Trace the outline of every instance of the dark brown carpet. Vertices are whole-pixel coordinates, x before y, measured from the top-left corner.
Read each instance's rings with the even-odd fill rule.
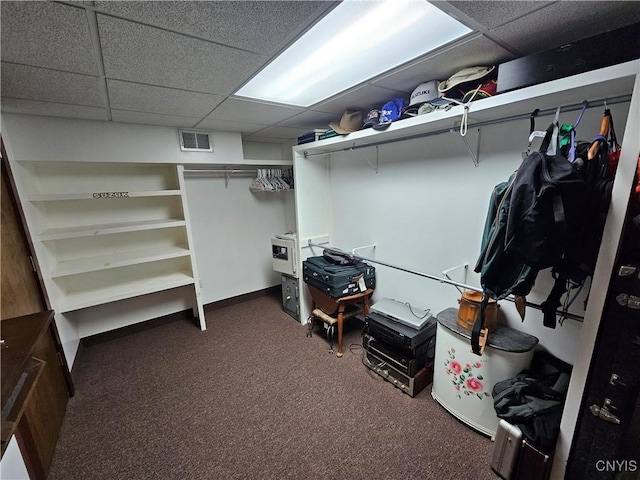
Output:
[[[48,479],[53,480],[86,479],[329,479],[497,479],[489,465],[493,442],[457,421],[432,399],[429,386],[413,399],[373,373],[362,364],[360,326],[356,320],[345,334],[345,357],[330,356],[324,330],[317,326],[311,339],[306,337],[306,329],[283,312],[278,297],[267,296],[210,312],[207,316],[207,331],[202,332],[187,320],[180,320],[82,349],[76,361],[76,395],[71,399]]]

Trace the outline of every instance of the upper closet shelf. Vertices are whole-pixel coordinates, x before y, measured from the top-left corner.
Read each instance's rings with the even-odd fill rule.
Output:
[[[271,166],[275,167],[282,166],[280,167],[292,166],[293,162],[292,160],[271,160],[249,159],[243,159],[243,165],[252,166],[263,168],[267,168]]]
[[[292,160],[278,160],[244,159],[240,162],[222,163],[192,164],[183,164],[185,173],[192,173],[212,171],[220,172],[238,170],[254,171],[258,168],[267,168],[290,167],[294,164]]]
[[[469,105],[468,122],[470,129],[476,123],[504,119],[530,113],[536,109],[545,110],[568,105],[578,104],[585,100],[594,101],[629,96],[633,90],[635,77],[640,71],[640,59],[625,63],[501,94],[473,102]],[[303,155],[307,153],[313,154],[330,153],[357,147],[397,141],[434,132],[444,132],[459,127],[464,109],[463,106],[456,106],[447,111],[437,111],[427,114],[394,122],[384,131],[369,129],[361,130],[345,136],[340,136],[292,147],[294,152]]]

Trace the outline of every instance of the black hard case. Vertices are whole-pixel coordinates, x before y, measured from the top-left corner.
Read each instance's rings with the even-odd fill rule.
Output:
[[[522,446],[518,464],[517,473],[514,480],[549,480],[552,466],[552,456],[544,453],[537,449],[525,438],[522,442]]]
[[[310,257],[303,261],[303,278],[304,282],[314,287],[333,298],[338,298],[358,293],[362,291],[358,281],[363,277],[366,289],[375,288],[375,268],[365,262],[359,262],[353,265],[338,265],[330,262],[323,256],[316,257]]]

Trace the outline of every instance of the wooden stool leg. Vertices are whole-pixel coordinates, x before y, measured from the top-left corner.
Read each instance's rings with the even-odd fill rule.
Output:
[[[339,307],[337,320],[338,328],[338,348],[336,356],[341,357],[343,356],[342,343],[343,330],[344,316],[345,305],[341,304]]]

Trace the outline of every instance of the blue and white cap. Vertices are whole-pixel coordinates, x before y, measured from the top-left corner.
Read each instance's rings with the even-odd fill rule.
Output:
[[[389,101],[382,106],[380,110],[379,120],[377,124],[373,124],[372,128],[376,130],[383,130],[389,127],[389,126],[394,120],[399,120],[406,105],[406,100],[400,96]]]

